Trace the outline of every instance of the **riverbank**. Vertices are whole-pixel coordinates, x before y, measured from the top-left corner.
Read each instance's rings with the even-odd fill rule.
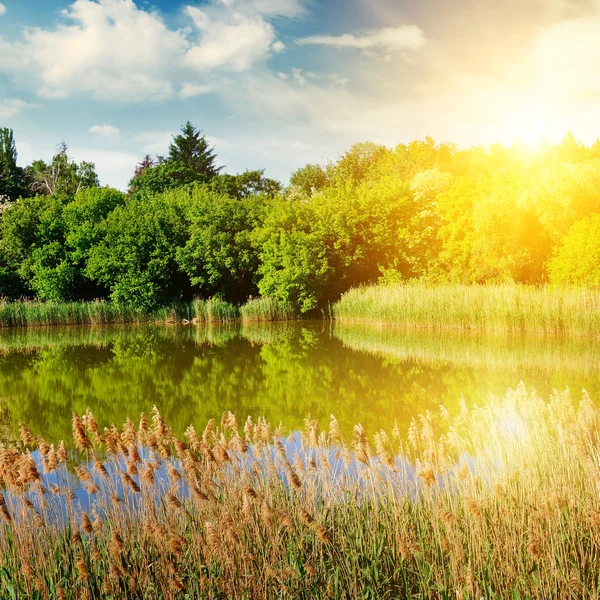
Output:
[[[268,297],[250,300],[242,306],[236,306],[218,299],[199,299],[186,303],[182,302],[143,313],[105,301],[61,303],[45,303],[34,301],[0,301],[0,328],[67,325],[94,325],[140,323],[204,322],[224,323],[237,321],[250,322],[261,322],[294,319],[293,309]]]
[[[600,335],[600,290],[584,288],[562,288],[547,286],[536,287],[511,284],[478,286],[413,284],[407,285],[372,286],[349,290],[333,308],[335,320],[342,322],[369,322],[407,328],[475,330],[486,332],[502,332],[556,334]]]
[[[358,424],[351,439],[344,439],[333,416],[326,431],[307,418],[305,429],[289,441],[263,421],[239,423],[231,413],[225,413],[219,426],[211,421],[201,433],[190,426],[182,439],[176,438],[160,414],[102,432],[91,414],[73,417],[73,442],[81,454],[75,455],[22,429],[23,450],[1,449],[0,476],[7,491],[0,495],[0,588],[16,597],[80,598],[101,596],[163,598],[185,594],[195,598],[237,597],[338,598],[503,598],[593,597],[600,584],[598,568],[600,505],[596,489],[600,410],[587,397],[577,404],[566,394],[544,401],[520,387],[503,399],[491,400],[482,408],[425,414],[414,420],[407,433],[394,429],[371,436]]]

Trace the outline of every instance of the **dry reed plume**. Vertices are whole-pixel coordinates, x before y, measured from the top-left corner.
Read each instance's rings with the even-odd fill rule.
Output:
[[[180,440],[155,409],[150,419],[143,415],[137,428],[131,420],[120,430],[114,427],[101,430],[89,411],[83,416],[73,415],[73,451],[67,454],[64,444],[51,445],[22,426],[20,448],[0,447],[0,597],[5,598],[392,598],[598,598],[600,590],[600,411],[586,395],[577,405],[566,392],[544,401],[520,387],[502,399],[493,399],[484,407],[416,417],[405,437],[396,429],[368,434],[359,424],[347,440],[333,416],[327,432],[308,418],[303,432],[289,441],[262,419],[239,425],[233,413],[225,413],[219,425],[211,420],[201,434],[191,425]]]

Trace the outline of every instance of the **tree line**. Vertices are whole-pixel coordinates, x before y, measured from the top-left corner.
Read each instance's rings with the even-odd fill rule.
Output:
[[[136,168],[127,193],[101,186],[92,163],[74,163],[63,143],[50,163],[35,161],[27,168],[19,168],[13,131],[0,128],[0,298],[35,298],[54,302],[103,298],[144,311],[197,296],[218,297],[238,304],[255,295],[268,296],[292,305],[300,314],[323,310],[350,288],[369,283],[423,280],[435,283],[478,283],[514,281],[518,283],[600,285],[600,142],[586,147],[569,134],[560,144],[547,144],[534,152],[518,145],[464,148],[449,144],[436,144],[430,137],[391,149],[372,143],[357,144],[337,160],[325,166],[309,164],[294,173],[287,188],[256,170],[232,176],[217,166],[217,155],[202,133],[188,122],[173,139],[165,156],[145,157]]]

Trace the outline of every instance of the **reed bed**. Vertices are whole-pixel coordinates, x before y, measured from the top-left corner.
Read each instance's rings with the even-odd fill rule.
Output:
[[[269,297],[260,297],[262,298],[251,299],[240,308],[242,320],[246,322],[253,321],[260,322],[293,320],[295,317],[294,309],[291,305]]]
[[[600,411],[586,395],[576,404],[566,392],[544,401],[520,387],[500,399],[491,399],[484,407],[424,414],[414,419],[407,433],[377,431],[371,437],[358,424],[351,439],[344,439],[333,416],[326,431],[307,418],[304,431],[288,440],[261,419],[240,426],[232,413],[225,413],[219,426],[211,421],[201,433],[190,426],[179,440],[155,409],[151,418],[101,430],[91,413],[72,416],[74,452],[50,443],[22,427],[20,448],[0,447],[0,476],[5,491],[0,496],[0,589],[2,597],[22,598],[433,598],[438,599],[507,598],[598,598],[600,591],[600,499],[597,486],[600,463]]]
[[[391,324],[409,328],[454,329],[502,332],[530,332],[549,334],[583,334],[600,335],[600,290],[585,288],[563,288],[547,286],[536,287],[511,284],[482,286],[443,286],[418,283],[409,285],[374,286],[354,289],[347,292],[333,308],[334,317],[340,321],[350,322],[371,321]]]
[[[124,324],[141,323],[194,321],[198,322],[227,323],[237,321],[270,321],[291,320],[295,318],[291,307],[269,298],[250,299],[246,304],[240,307],[217,298],[203,299],[198,298],[191,302],[181,302],[164,307],[160,307],[148,312],[142,312],[126,307],[119,307],[107,301],[59,303],[48,303],[36,301],[12,301],[0,299],[0,328],[38,326]]]
[[[119,307],[109,302],[103,301],[60,303],[49,303],[34,301],[9,301],[0,299],[0,328],[5,327],[52,326],[63,325],[90,325],[162,322],[192,318],[192,304],[182,303],[156,309],[149,313],[142,313],[126,307]]]

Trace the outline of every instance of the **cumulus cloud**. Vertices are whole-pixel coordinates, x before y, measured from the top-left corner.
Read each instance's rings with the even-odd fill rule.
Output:
[[[24,109],[33,108],[41,108],[38,104],[29,103],[24,101],[20,99],[10,98],[0,99],[0,118],[10,118],[15,116],[19,113]]]
[[[272,49],[278,50],[279,46],[272,48],[278,42],[273,25],[265,20],[259,15],[248,16],[244,14],[235,12],[227,19],[214,19],[205,12],[195,7],[188,6],[185,13],[191,18],[195,26],[201,33],[201,39],[199,43],[188,49],[185,58],[186,65],[200,69],[213,69],[219,67],[228,67],[240,71],[247,70],[255,63],[268,57]]]
[[[412,25],[405,25],[398,27],[388,27],[366,33],[362,35],[346,34],[335,36],[319,35],[298,39],[296,43],[302,45],[320,45],[338,48],[350,48],[364,50],[374,50],[381,49],[391,51],[418,50],[425,45],[426,41],[424,33],[419,27]]]
[[[188,97],[191,89],[186,83],[214,69],[242,71],[284,49],[266,15],[279,14],[267,11],[268,7],[258,0],[242,2],[214,0],[206,12],[192,6],[185,7],[184,12],[192,26],[184,29],[171,29],[156,11],[144,10],[132,0],[76,0],[62,13],[65,21],[52,29],[36,28],[25,29],[21,40],[14,42],[0,39],[0,72],[12,72],[15,77],[35,81],[38,94],[51,98],[61,98],[81,94],[107,100],[127,101],[160,100],[180,94]],[[292,14],[295,2],[283,0],[288,7],[283,14]]]
[[[120,134],[120,130],[118,128],[111,125],[93,125],[89,130],[89,132],[100,137],[107,138],[112,138],[116,137]]]
[[[305,14],[306,10],[299,0],[220,0],[223,4],[229,8],[234,8],[239,10],[248,9],[255,11],[266,16],[275,17],[297,17]]]
[[[0,16],[4,15],[6,12],[6,8],[4,4],[0,3]]]

